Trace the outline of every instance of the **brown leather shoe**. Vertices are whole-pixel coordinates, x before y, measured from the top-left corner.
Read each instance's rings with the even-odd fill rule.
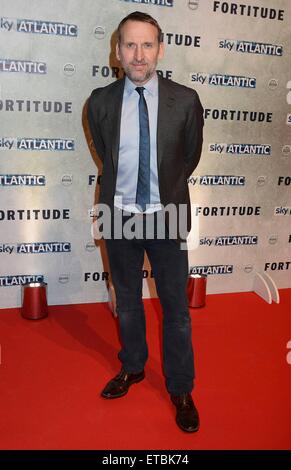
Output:
[[[177,413],[176,414],[176,422],[180,429],[186,432],[197,432],[200,424],[198,412],[195,406],[192,398],[190,393],[184,393],[177,396],[171,395],[171,399],[176,408]]]
[[[102,397],[108,399],[112,399],[121,397],[127,394],[129,388],[132,384],[137,383],[143,380],[145,376],[144,371],[135,374],[133,373],[128,373],[122,368],[118,375],[108,382],[108,383],[104,389],[101,394]]]

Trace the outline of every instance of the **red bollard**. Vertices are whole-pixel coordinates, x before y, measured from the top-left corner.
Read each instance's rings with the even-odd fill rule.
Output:
[[[206,294],[206,290],[207,276],[205,275],[193,274],[189,276],[187,286],[188,303],[189,307],[197,308],[205,306]]]
[[[22,317],[26,319],[35,320],[44,318],[48,316],[47,296],[46,294],[47,284],[42,282],[40,283],[29,283],[22,286],[22,306],[21,313]]]

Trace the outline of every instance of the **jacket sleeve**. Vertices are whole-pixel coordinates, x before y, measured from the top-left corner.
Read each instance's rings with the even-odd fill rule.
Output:
[[[193,98],[186,123],[185,132],[185,157],[184,157],[186,168],[186,177],[189,178],[198,164],[201,156],[202,147],[203,139],[203,125],[204,127],[203,109],[198,95],[195,90],[194,93]]]
[[[92,91],[92,93],[88,101],[87,115],[89,127],[96,151],[102,162],[104,161],[105,153],[105,145],[101,134],[98,116],[98,107],[96,101],[96,93],[98,90]]]

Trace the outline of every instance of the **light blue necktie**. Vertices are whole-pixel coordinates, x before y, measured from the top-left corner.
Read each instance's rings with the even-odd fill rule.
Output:
[[[138,177],[136,197],[136,203],[142,211],[145,211],[146,205],[150,203],[150,142],[149,121],[147,105],[145,99],[143,92],[144,92],[144,87],[136,87],[136,91],[140,94],[139,105],[139,127],[140,131],[139,138],[139,162]]]

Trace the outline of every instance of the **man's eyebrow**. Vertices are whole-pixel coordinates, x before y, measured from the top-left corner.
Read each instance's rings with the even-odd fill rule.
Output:
[[[146,40],[148,41],[144,41],[143,44],[152,44],[155,42],[152,40]],[[134,40],[128,40],[124,41],[124,43],[131,43],[136,44]]]

